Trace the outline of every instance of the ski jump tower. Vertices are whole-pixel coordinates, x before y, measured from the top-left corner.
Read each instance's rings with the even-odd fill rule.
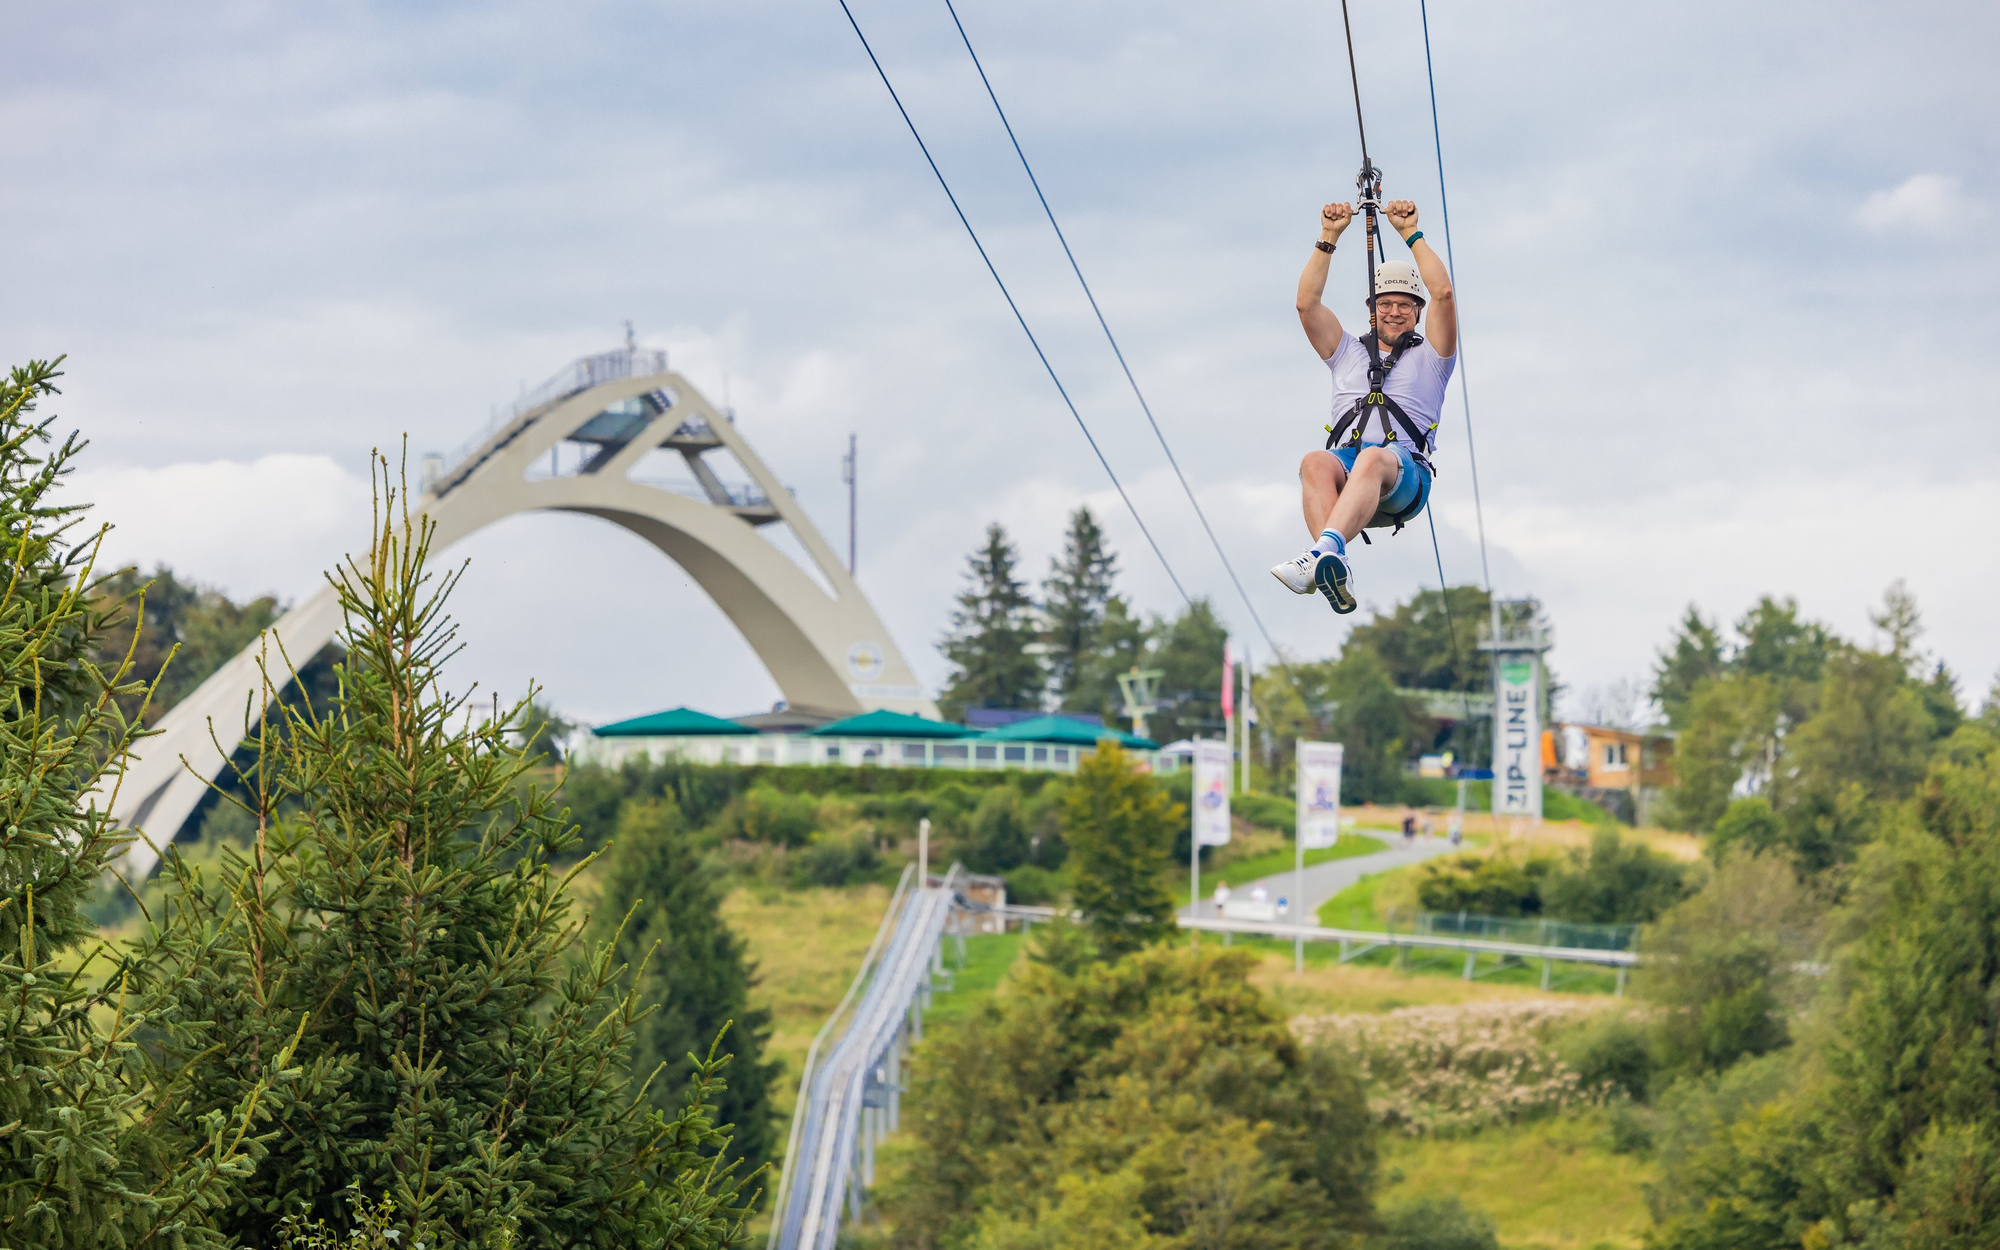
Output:
[[[455,460],[427,457],[419,507],[436,525],[433,550],[443,549],[495,521],[531,510],[581,513],[613,522],[651,543],[695,579],[742,633],[791,705],[847,714],[884,709],[935,716],[935,708],[851,575],[790,495],[721,412],[681,375],[668,371],[666,353],[632,347],[579,360],[505,411],[487,433]],[[245,707],[263,708],[259,639],[224,665],[162,719],[158,733],[138,743],[111,814],[163,847],[175,836],[246,731]],[[273,624],[269,664],[283,671],[278,649],[300,666],[333,640],[343,621],[333,588],[323,587]],[[665,486],[633,476],[656,450],[674,453],[693,481]],[[809,572],[758,532],[778,523],[789,527],[813,568]],[[158,855],[142,841],[131,849],[127,872],[134,881],[151,872]],[[748,488],[725,485],[715,462],[727,456],[751,479]]]

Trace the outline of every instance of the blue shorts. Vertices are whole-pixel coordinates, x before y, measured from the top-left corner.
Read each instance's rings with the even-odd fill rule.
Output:
[[[1400,440],[1387,446],[1398,456],[1401,470],[1396,487],[1381,499],[1376,515],[1367,523],[1366,528],[1394,527],[1400,514],[1405,523],[1419,515],[1427,505],[1432,483],[1432,473],[1415,460],[1408,446]],[[1349,444],[1332,450],[1344,468],[1351,473],[1360,448]]]

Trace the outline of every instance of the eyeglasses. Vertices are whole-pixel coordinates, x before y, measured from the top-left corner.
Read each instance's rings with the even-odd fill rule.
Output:
[[[1385,297],[1377,297],[1374,306],[1378,312],[1393,311],[1399,310],[1413,312],[1417,310],[1419,306],[1416,302],[1406,299]]]

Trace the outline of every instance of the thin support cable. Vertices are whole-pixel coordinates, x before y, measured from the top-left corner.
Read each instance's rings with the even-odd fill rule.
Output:
[[[1469,380],[1464,358],[1464,332],[1461,324],[1458,345],[1460,385],[1482,569],[1482,580],[1490,601],[1493,593],[1485,530],[1469,399]],[[1434,147],[1439,178],[1441,215],[1443,219],[1448,274],[1456,288],[1455,267],[1441,144],[1441,128],[1439,124],[1427,13],[1427,0],[1420,0],[1420,17],[1422,25],[1434,136]]]
[[[1352,84],[1356,118],[1360,139],[1360,143],[1365,167],[1370,165],[1367,148],[1358,83],[1358,73],[1351,31],[1347,0],[1342,0],[1341,10]]]
[[[1089,285],[1030,164],[951,0],[943,1],[1049,222],[1136,399],[1202,527],[1259,633],[1276,655],[1278,647],[1255,608],[1170,447]]]
[[[920,150],[1037,356],[1093,452],[1184,603],[1192,602],[1159,544],[1154,538],[1070,397],[960,205],[876,55],[845,0],[837,0]]]
[[[1441,600],[1447,621],[1448,637],[1453,659],[1454,678],[1458,677],[1462,669],[1456,642],[1455,626],[1449,601],[1449,584],[1442,567],[1441,552],[1437,536],[1434,511],[1426,505],[1425,513],[1431,537],[1439,580]],[[1367,151],[1358,80],[1358,73],[1346,0],[1342,0],[1343,27],[1346,41],[1355,106],[1355,113],[1362,151],[1364,180],[1375,173]],[[1372,207],[1367,210],[1366,239],[1368,250],[1371,331],[1374,326],[1374,245],[1377,223]],[[1445,209],[1448,275],[1450,273],[1448,207]],[[1468,721],[1470,717],[1469,693],[1460,684]],[[1428,74],[1430,62],[1427,22],[1425,18],[1425,42]],[[1439,155],[1441,202],[1443,207],[1442,163],[1440,142]],[[1434,126],[1436,121],[1434,77],[1431,81]],[[1482,518],[1481,525],[1481,550],[1483,568],[1485,557]],[[1476,461],[1473,477],[1477,500]],[[1378,348],[1377,344],[1370,344],[1371,357]],[[1489,578],[1487,598],[1492,599]],[[1462,381],[1460,394],[1465,394]],[[1468,437],[1469,453],[1472,446]],[[1468,434],[1470,429],[1468,408]]]

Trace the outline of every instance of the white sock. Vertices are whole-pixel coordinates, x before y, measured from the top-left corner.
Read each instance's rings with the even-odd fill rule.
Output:
[[[1317,545],[1323,549],[1330,549],[1344,558],[1346,552],[1346,544],[1344,539],[1337,531],[1330,529],[1322,532]]]

